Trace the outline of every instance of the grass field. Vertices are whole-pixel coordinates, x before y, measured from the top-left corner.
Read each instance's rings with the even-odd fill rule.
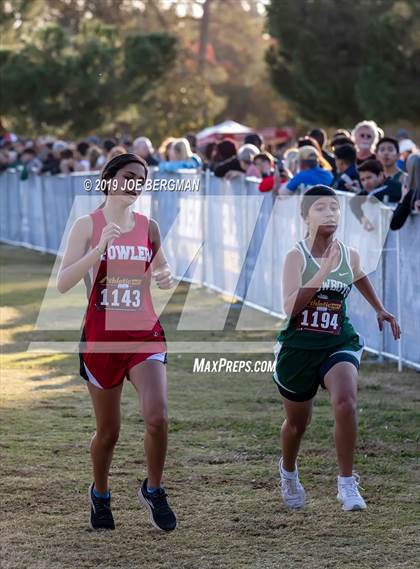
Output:
[[[319,392],[313,420],[305,439],[299,464],[302,479],[310,499],[304,511],[290,512],[282,508],[277,487],[278,436],[283,414],[277,391],[269,374],[192,374],[193,354],[171,354],[168,367],[170,390],[170,444],[164,483],[178,517],[178,530],[169,535],[160,535],[149,525],[146,512],[137,502],[136,491],[146,472],[142,447],[143,425],[132,386],[126,384],[123,399],[123,428],[115,455],[110,479],[117,530],[106,534],[88,531],[87,487],[91,480],[89,442],[95,424],[85,383],[78,375],[78,357],[70,354],[43,354],[27,352],[29,341],[46,336],[32,331],[54,259],[50,256],[1,245],[2,277],[2,339],[4,343],[1,370],[2,419],[1,423],[2,503],[1,532],[3,569],[143,568],[148,569],[261,569],[265,568],[302,569],[393,569],[418,567],[419,541],[419,421],[420,375],[409,370],[398,375],[395,365],[364,364],[361,368],[359,410],[360,434],[356,466],[368,505],[367,512],[342,513],[336,499],[336,466],[331,434],[332,422],[327,394]],[[185,286],[180,286],[162,319],[170,341],[185,293]],[[201,339],[214,340],[212,333],[201,333]],[[197,334],[185,332],[183,337],[197,338]],[[66,332],[68,338],[77,339],[77,334]],[[226,331],[231,340],[236,332]],[[214,294],[214,304],[222,301]],[[251,354],[246,359],[262,358]],[[245,357],[230,355],[231,360]],[[269,332],[264,339],[275,338]]]

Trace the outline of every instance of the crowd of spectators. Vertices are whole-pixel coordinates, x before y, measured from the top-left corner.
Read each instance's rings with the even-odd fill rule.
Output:
[[[100,171],[104,164],[115,155],[127,152],[133,152],[145,159],[148,165],[163,172],[208,169],[217,177],[229,180],[240,177],[256,179],[260,192],[273,192],[280,196],[292,195],[316,184],[324,184],[345,192],[352,193],[359,198],[350,200],[353,212],[367,230],[372,228],[363,211],[363,202],[373,197],[386,203],[398,205],[390,228],[400,228],[411,211],[420,211],[420,155],[415,143],[406,131],[400,130],[395,137],[387,136],[375,122],[366,120],[359,123],[351,130],[339,129],[328,140],[326,132],[320,128],[314,128],[291,144],[273,147],[266,144],[257,132],[246,135],[241,146],[231,137],[207,144],[204,148],[198,148],[196,136],[190,133],[181,138],[167,137],[156,150],[147,137],[131,139],[127,137],[101,139],[94,135],[78,142],[70,142],[46,136],[28,139],[19,138],[0,127],[0,172],[13,168],[23,181],[34,175],[54,175]]]

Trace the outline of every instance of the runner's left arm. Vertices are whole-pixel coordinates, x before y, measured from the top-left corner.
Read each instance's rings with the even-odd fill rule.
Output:
[[[151,265],[152,274],[155,279],[157,286],[162,289],[170,289],[174,284],[174,278],[173,280],[171,269],[167,261],[161,246],[161,240],[159,227],[156,221],[152,219],[150,219],[149,227],[150,235],[153,251],[153,259]]]
[[[350,249],[350,259],[354,277],[354,283],[356,287],[362,295],[374,309],[376,313],[380,331],[383,331],[384,320],[385,321],[389,322],[395,340],[399,339],[401,334],[400,327],[395,317],[386,310],[377,294],[368,277],[361,268],[359,254],[355,249]]]

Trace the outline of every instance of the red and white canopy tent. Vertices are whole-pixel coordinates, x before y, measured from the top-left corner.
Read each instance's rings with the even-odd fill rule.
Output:
[[[232,120],[227,120],[221,123],[204,129],[196,134],[198,146],[202,148],[211,142],[217,142],[227,138],[241,144],[247,134],[256,132],[262,136],[266,144],[274,143],[275,144],[281,143],[291,139],[294,134],[292,129],[287,127],[283,128],[270,127],[261,129],[254,129],[241,124]]]
[[[199,146],[204,146],[211,142],[217,142],[225,138],[232,138],[233,140],[242,141],[246,134],[255,132],[255,130],[232,120],[227,120],[221,123],[204,129],[197,134],[197,142]]]

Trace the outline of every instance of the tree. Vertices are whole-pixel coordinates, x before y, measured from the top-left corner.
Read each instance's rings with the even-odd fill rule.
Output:
[[[0,31],[2,35],[0,112],[6,115],[10,128],[23,135],[44,132],[66,136],[78,136],[89,133],[112,133],[117,127],[133,134],[143,131],[159,136],[202,128],[213,122],[231,118],[255,127],[286,123],[291,119],[288,105],[270,83],[264,61],[264,52],[270,38],[264,32],[264,0],[76,0],[0,0]],[[171,117],[164,128],[164,116]]]
[[[264,19],[263,4],[258,0],[249,0],[242,2],[235,0],[212,0],[208,37],[208,42],[214,53],[214,61],[206,64],[206,75],[216,95],[225,98],[226,104],[215,118],[217,122],[230,118],[256,128],[281,125],[289,122],[291,118],[288,105],[283,97],[271,86],[264,60],[264,55],[269,39],[264,32]]]
[[[420,74],[420,4],[415,0],[353,0],[349,2],[337,2],[333,0],[282,0],[282,2],[273,1],[267,10],[267,25],[269,33],[275,41],[266,54],[272,82],[277,91],[289,100],[302,118],[331,125],[351,124],[363,117],[386,123],[400,119],[406,119],[420,124],[420,101],[416,79]]]
[[[212,123],[216,115],[225,106],[224,98],[215,96],[208,81],[204,78],[193,74],[190,69],[185,67],[185,58],[179,58],[171,71],[155,83],[155,88],[143,97],[141,103],[137,106],[130,122],[131,130],[134,135],[143,134],[156,141],[161,141],[169,135],[174,136],[183,136],[188,132],[196,132],[203,128],[208,122]]]
[[[14,118],[15,127],[19,132],[34,133],[52,129],[62,134],[84,135],[93,131],[98,132],[104,126],[110,123],[131,104],[137,103],[171,67],[176,57],[176,39],[166,34],[131,34],[122,38],[115,26],[104,24],[99,21],[92,20],[83,23],[78,34],[71,35],[59,26],[52,24],[44,28],[20,49],[5,49],[0,52],[0,72],[2,83],[0,94],[0,113]]]

